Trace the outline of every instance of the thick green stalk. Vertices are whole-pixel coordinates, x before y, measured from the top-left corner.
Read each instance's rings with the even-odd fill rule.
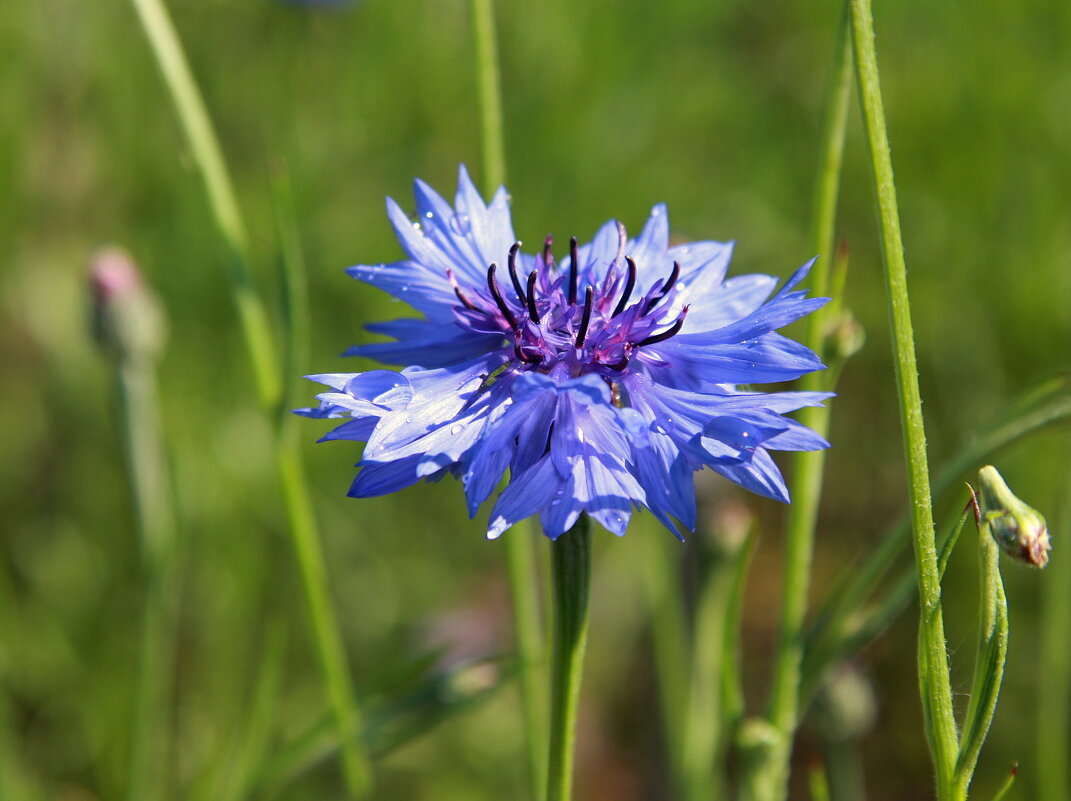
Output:
[[[282,397],[280,368],[274,354],[269,320],[249,273],[248,240],[232,185],[218,141],[175,30],[162,0],[132,0],[162,73],[204,184],[213,217],[229,251],[232,290],[261,403],[270,415],[278,414]],[[339,629],[329,598],[319,536],[305,481],[299,448],[281,424],[275,441],[276,459],[291,534],[301,570],[306,602],[338,729],[345,778],[351,795],[362,797],[370,790],[371,770],[359,738],[353,734],[359,730],[357,707]]]
[[[751,785],[762,789],[761,798],[773,801],[786,795],[793,736],[799,724],[799,691],[804,648],[804,629],[815,531],[823,484],[825,450],[793,453],[793,501],[787,513],[784,579],[780,628],[768,718],[778,733],[779,741],[751,764],[757,773]],[[821,133],[822,146],[815,192],[812,245],[819,257],[810,277],[814,296],[826,294],[832,262],[836,211],[851,85],[851,41],[848,35],[848,16],[846,8],[838,30],[833,68]],[[829,307],[810,314],[803,343],[819,354],[823,350]],[[829,428],[829,409],[825,406],[806,408],[799,413],[800,421],[825,438]],[[814,372],[801,379],[801,390],[821,391],[831,389],[831,376]]]
[[[531,538],[516,531],[515,536],[505,537],[515,645],[519,660],[519,677],[530,779],[534,798],[542,798],[544,793],[546,725],[543,665],[545,650],[539,613],[540,605],[536,579],[536,558]],[[495,30],[493,0],[472,0],[471,5],[479,113],[484,192],[489,198],[505,181],[505,155],[500,78]]]
[[[572,784],[576,721],[587,632],[591,568],[591,542],[590,525],[586,516],[581,515],[574,527],[551,544],[554,605],[554,648],[552,662],[552,693],[550,719],[550,744],[546,793],[546,801],[569,801],[572,796]]]
[[[920,618],[918,668],[928,738],[936,772],[938,797],[942,801],[957,798],[954,782],[957,741],[945,640],[925,436],[903,249],[891,159],[880,88],[870,0],[851,0],[852,35],[857,79],[878,205],[882,251],[894,348],[894,359],[908,474],[913,526],[913,540],[920,600]]]
[[[506,552],[514,637],[519,665],[519,679],[524,723],[529,775],[533,798],[543,798],[546,773],[546,698],[544,674],[545,651],[536,580],[536,555],[532,537],[542,537],[537,523],[531,530],[519,529],[507,536]]]

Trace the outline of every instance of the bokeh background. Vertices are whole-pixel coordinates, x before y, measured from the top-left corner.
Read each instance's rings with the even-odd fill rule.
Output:
[[[128,2],[6,0],[0,7],[0,693],[0,765],[13,798],[84,801],[123,795],[144,584],[123,472],[112,373],[89,337],[86,259],[95,245],[121,243],[135,256],[166,308],[171,336],[160,371],[163,412],[181,517],[181,586],[174,774],[180,797],[193,797],[244,720],[268,629],[286,632],[282,689],[270,739],[282,742],[326,708],[268,444],[226,283],[224,252],[154,61]],[[806,260],[819,123],[840,5],[833,0],[612,2],[499,3],[508,178],[520,238],[588,236],[610,216],[638,229],[652,203],[667,201],[675,237],[737,240],[733,271],[786,275]],[[878,47],[904,228],[931,458],[938,466],[1028,387],[1069,369],[1071,305],[1071,6],[1062,0],[941,2],[877,3]],[[458,164],[480,165],[469,9],[463,0],[368,0],[329,7],[259,0],[174,0],[169,4],[222,139],[253,238],[256,281],[273,303],[280,294],[270,178],[286,165],[307,264],[314,324],[309,373],[362,369],[336,355],[364,337],[362,323],[400,315],[401,307],[343,275],[344,266],[399,258],[382,206],[387,194],[411,208],[410,181],[418,176],[452,196]],[[503,548],[482,538],[483,518],[468,522],[459,488],[450,481],[360,503],[344,497],[358,453],[347,444],[312,445],[326,427],[308,422],[306,453],[337,604],[358,688],[371,688],[434,646],[454,660],[509,651]],[[866,329],[867,345],[846,367],[836,403],[813,585],[818,599],[905,507],[906,494],[873,203],[857,109],[852,108],[838,230],[852,255],[845,301]],[[647,520],[620,541],[600,531],[579,756],[580,798],[667,799],[642,573],[649,547],[676,549],[686,565],[693,552]],[[1051,574],[1006,565],[1013,634],[1005,690],[977,780],[984,798],[1015,760],[1022,768],[1014,798],[1039,798],[1034,760],[1037,715],[1052,682],[1038,672],[1045,581],[1071,593],[1057,566],[1065,557],[1071,440],[1054,430],[1004,452],[997,462],[1014,489],[1049,515],[1055,547]],[[524,763],[516,694],[509,688],[381,760],[378,798],[440,801],[522,797]],[[868,798],[929,798],[931,781],[914,675],[914,611],[855,661],[877,697],[877,718],[863,742]],[[746,600],[744,644],[752,710],[760,707],[776,620],[782,511],[775,503],[731,495],[758,515],[762,533]],[[962,548],[947,577],[950,654],[964,668],[973,650],[974,558]],[[281,790],[285,799],[341,798],[335,762],[327,760]],[[819,754],[808,728],[798,744],[800,772]],[[969,675],[961,671],[953,688],[966,693]]]

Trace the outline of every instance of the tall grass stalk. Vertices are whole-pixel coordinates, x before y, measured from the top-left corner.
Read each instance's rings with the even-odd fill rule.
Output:
[[[542,633],[537,576],[537,559],[531,532],[519,530],[504,538],[510,591],[514,638],[519,664],[519,679],[525,734],[528,768],[533,796],[540,799],[544,796],[546,725],[546,695],[543,669],[546,649]],[[490,197],[505,183],[505,155],[501,84],[497,53],[493,0],[472,0],[471,9],[474,42],[484,194]]]
[[[213,218],[227,246],[231,270],[231,290],[236,305],[260,400],[273,422],[282,410],[282,376],[274,350],[268,316],[249,274],[248,239],[227,167],[210,119],[175,30],[162,0],[132,0],[162,73],[204,184]],[[299,445],[286,423],[279,426],[275,442],[276,460],[290,530],[299,563],[308,612],[339,735],[344,773],[350,794],[361,798],[370,790],[372,773],[358,735],[360,728],[358,709],[343,645],[330,597],[318,529],[307,489]]]
[[[778,741],[751,765],[756,773],[749,785],[760,790],[759,798],[773,801],[786,795],[793,736],[799,724],[800,683],[804,649],[804,629],[816,524],[823,485],[825,450],[792,454],[792,501],[786,518],[784,585],[779,632],[768,718],[778,734]],[[833,257],[836,213],[852,78],[851,44],[846,6],[838,30],[821,135],[821,146],[815,192],[811,239],[813,251],[820,257],[811,273],[812,294],[821,297],[828,292]],[[835,304],[830,304],[810,315],[802,342],[819,354],[824,350],[826,328]],[[830,410],[826,405],[800,410],[799,421],[824,437],[828,435]],[[804,391],[829,391],[832,387],[833,371],[807,374],[799,382]]]
[[[653,654],[665,750],[669,764],[670,780],[674,797],[685,798],[689,785],[685,761],[689,686],[688,682],[693,639],[681,587],[680,543],[661,532],[644,531],[639,548],[643,548],[638,579],[646,585],[651,619]]]
[[[721,530],[709,533],[701,560],[701,576],[694,616],[690,671],[686,685],[680,757],[685,801],[705,801],[726,796],[725,778],[722,766],[728,725],[737,712],[735,699],[725,689],[735,681],[727,675],[738,674],[740,665],[737,658],[735,630],[743,586],[742,574],[750,557],[750,549],[754,539],[752,525],[748,522],[735,530]]]
[[[851,0],[852,36],[856,74],[878,206],[882,250],[894,351],[894,360],[908,473],[913,529],[913,540],[920,601],[918,671],[928,739],[936,774],[938,799],[944,801],[958,797],[954,774],[958,748],[946,648],[926,446],[903,247],[890,152],[880,87],[870,0]]]

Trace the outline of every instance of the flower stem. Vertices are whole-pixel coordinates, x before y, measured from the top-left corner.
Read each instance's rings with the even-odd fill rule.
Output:
[[[787,511],[784,581],[780,628],[768,716],[779,735],[779,741],[751,764],[756,773],[753,786],[763,789],[760,797],[772,801],[786,794],[793,735],[799,723],[799,691],[804,648],[803,632],[818,510],[823,486],[825,450],[793,453],[793,502]],[[848,16],[846,7],[838,31],[827,102],[822,124],[821,153],[815,192],[812,245],[819,258],[811,275],[813,295],[822,297],[827,291],[833,257],[835,221],[851,85],[851,40],[848,34]],[[823,351],[826,323],[831,310],[830,305],[810,315],[803,343],[816,352]],[[821,406],[800,410],[799,421],[824,438],[829,430],[829,408]],[[830,390],[832,376],[813,372],[801,379],[800,389],[807,391]]]
[[[471,11],[474,36],[480,122],[481,146],[484,185],[493,191],[505,182],[505,163],[500,74],[497,55],[493,7],[493,0],[472,0]]]
[[[894,346],[895,365],[911,500],[914,548],[920,600],[920,622],[918,662],[920,686],[930,748],[936,771],[938,798],[942,801],[959,797],[954,786],[954,768],[958,748],[947,659],[925,437],[900,224],[876,58],[872,15],[870,0],[851,0],[852,31],[856,73],[878,204],[881,243]]]
[[[248,241],[235,193],[217,137],[173,25],[162,0],[131,0],[159,65],[204,184],[212,216],[229,251],[231,287],[262,406],[271,417],[280,413],[282,383],[267,314],[250,276]],[[299,563],[308,610],[340,740],[344,774],[350,795],[362,798],[370,789],[371,771],[359,737],[358,712],[338,625],[330,602],[316,522],[306,485],[300,451],[284,423],[278,426],[274,446],[289,528]]]
[[[544,646],[538,594],[536,584],[536,555],[531,536],[535,531],[517,530],[507,537],[506,553],[515,644],[519,665],[519,680],[528,756],[528,766],[533,798],[543,798],[546,773],[546,753],[545,686],[543,674]]]
[[[582,514],[575,526],[551,544],[554,605],[554,648],[552,664],[552,692],[550,720],[550,745],[546,794],[547,801],[569,801],[571,797],[576,721],[587,630],[591,566],[591,540],[589,520]]]
[[[167,798],[169,783],[167,773],[169,738],[172,722],[170,695],[174,673],[175,642],[174,595],[176,584],[176,530],[168,467],[161,436],[154,362],[120,356],[116,367],[127,473],[133,497],[146,584],[146,594],[142,622],[140,672],[136,696],[135,721],[128,775],[127,797],[138,801]]]

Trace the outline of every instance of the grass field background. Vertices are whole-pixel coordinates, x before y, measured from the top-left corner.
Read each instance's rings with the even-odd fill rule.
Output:
[[[256,677],[272,640],[284,643],[280,687],[268,740],[280,744],[326,711],[263,423],[227,289],[223,249],[155,64],[128,2],[9,0],[0,5],[0,645],[0,770],[10,798],[82,801],[123,797],[143,586],[122,464],[113,382],[89,335],[86,259],[96,245],[116,242],[132,252],[166,308],[170,337],[158,378],[181,523],[181,594],[173,767],[175,798],[211,797],[221,762],[248,720]],[[787,275],[806,260],[819,123],[839,10],[838,2],[539,2],[498,4],[508,175],[516,231],[522,240],[585,238],[612,216],[636,230],[654,202],[668,202],[674,236],[737,241],[733,271]],[[1071,6],[1058,0],[934,2],[877,3],[878,49],[902,214],[932,462],[938,466],[1029,387],[1068,370],[1071,327]],[[411,209],[410,181],[419,176],[452,197],[459,162],[479,176],[480,160],[469,9],[461,0],[373,0],[327,9],[260,0],[175,0],[169,5],[219,132],[251,232],[257,282],[276,309],[280,292],[271,175],[288,174],[308,270],[313,324],[312,357],[301,374],[364,369],[336,354],[365,338],[363,323],[402,315],[402,307],[344,276],[343,267],[400,258],[382,206],[387,194]],[[460,489],[452,480],[362,502],[345,498],[357,452],[346,444],[312,445],[325,428],[309,421],[306,452],[337,607],[358,690],[378,691],[422,653],[440,646],[459,659],[510,650],[502,544],[483,540],[483,518],[468,522]],[[837,233],[852,253],[845,301],[866,329],[867,345],[847,366],[836,401],[814,581],[819,598],[903,509],[907,499],[872,195],[856,108],[852,109]],[[642,574],[651,547],[691,553],[647,518],[620,540],[598,531],[593,623],[579,746],[579,798],[621,800],[666,798]],[[1005,690],[977,780],[984,799],[1014,760],[1022,767],[1014,798],[1038,798],[1032,756],[1048,682],[1037,670],[1045,582],[1056,582],[1066,604],[1071,440],[1049,431],[1003,453],[997,462],[1014,489],[1049,516],[1055,550],[1048,574],[1008,565],[1012,639]],[[380,760],[377,798],[446,801],[522,797],[523,751],[516,694],[510,688]],[[869,794],[874,801],[929,797],[931,781],[916,687],[913,610],[857,660],[878,694],[878,719],[864,743]],[[776,623],[782,511],[776,503],[738,496],[762,521],[745,614],[748,679],[757,709]],[[974,558],[961,547],[946,580],[952,660],[967,666],[973,646]],[[341,798],[336,763],[326,759],[279,790],[282,799]],[[798,749],[801,774],[815,748],[806,729]],[[962,501],[943,504],[940,527]],[[506,536],[538,536],[525,526]]]

